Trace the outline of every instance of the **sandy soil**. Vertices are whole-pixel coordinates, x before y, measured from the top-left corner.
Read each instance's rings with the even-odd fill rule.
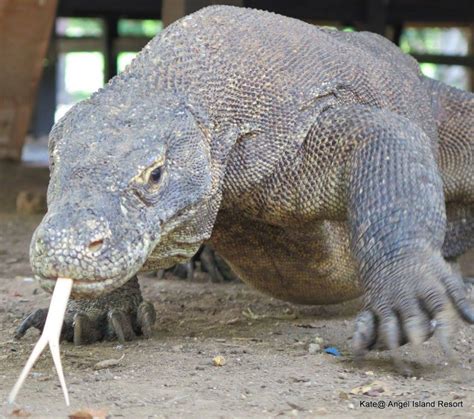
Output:
[[[321,416],[356,417],[388,416],[393,417],[474,417],[474,359],[473,355],[474,329],[460,324],[453,339],[453,346],[460,362],[448,366],[435,340],[425,343],[419,348],[403,347],[403,356],[414,363],[416,378],[401,378],[393,369],[388,353],[374,353],[362,364],[355,364],[350,353],[350,336],[357,303],[327,307],[305,307],[292,305],[266,297],[241,284],[216,285],[205,281],[160,280],[142,275],[141,282],[146,298],[154,303],[158,316],[152,339],[135,341],[122,346],[113,341],[79,348],[67,343],[62,344],[62,356],[72,404],[69,408],[65,407],[49,353],[43,355],[21,392],[16,407],[35,416],[65,417],[82,408],[100,410],[114,417],[262,417],[286,416],[307,417]],[[30,168],[9,170],[0,169],[0,180],[6,188],[0,203],[0,394],[3,405],[0,415],[8,415],[14,408],[6,405],[5,399],[39,335],[33,330],[21,341],[12,340],[13,331],[25,314],[35,308],[48,306],[49,298],[32,279],[28,261],[28,246],[31,235],[42,216],[19,216],[14,213],[14,201],[17,189],[27,186],[42,190],[47,179],[46,171]],[[122,358],[118,365],[100,370],[93,369],[99,361]],[[474,258],[472,254],[465,258],[466,271],[474,275]],[[342,356],[333,356],[321,351],[328,345],[338,348]],[[219,355],[225,358],[225,366],[213,366],[213,358]],[[411,401],[435,403],[436,407],[414,407]],[[438,407],[438,401],[459,405],[457,407]],[[371,395],[350,394],[362,391]],[[375,407],[363,406],[375,402]]]

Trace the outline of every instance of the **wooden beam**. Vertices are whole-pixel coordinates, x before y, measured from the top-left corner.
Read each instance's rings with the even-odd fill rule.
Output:
[[[370,2],[366,0],[302,0],[298,1],[278,0],[244,0],[244,6],[271,11],[288,16],[304,20],[355,22],[368,23]],[[474,20],[474,0],[391,0],[386,3],[386,18],[387,24],[399,24],[408,21],[426,22],[435,23],[444,21],[469,24]]]
[[[242,6],[273,11],[281,14],[305,20],[355,22],[367,23],[367,0],[301,0],[297,1],[279,0],[234,0],[224,1],[208,0],[208,4],[224,3],[226,4],[237,3]],[[387,24],[399,24],[408,21],[429,22],[434,24],[448,21],[457,24],[471,24],[474,19],[474,0],[390,0],[387,6]],[[126,17],[138,19],[160,19],[162,11],[176,2],[175,18],[181,17],[184,13],[180,4],[184,0],[166,0],[169,4],[165,6],[162,0],[60,0],[58,15],[63,16],[106,16]],[[173,19],[172,15],[168,15],[165,20]]]
[[[135,19],[161,19],[162,0],[60,0],[58,8],[58,16],[92,17],[101,16],[108,16],[121,17]]]
[[[65,37],[60,37],[55,40],[57,52],[59,53],[82,52],[93,52],[98,51],[104,53],[104,43],[103,39],[95,37],[67,38]],[[125,36],[116,38],[112,44],[112,48],[116,55],[121,52],[140,52],[152,38],[146,37]]]
[[[152,38],[144,37],[135,37],[130,36],[126,37],[122,37],[118,38],[114,44],[114,49],[117,54],[121,52],[137,52],[141,51]]]
[[[74,52],[92,52],[97,51],[104,52],[104,39],[97,37],[84,37],[72,38],[62,37],[58,37],[54,40],[57,53],[60,54]]]
[[[459,56],[453,55],[431,54],[418,54],[414,53],[413,56],[418,62],[423,63],[441,64],[448,65],[456,65],[469,67],[474,68],[474,56]]]
[[[45,57],[56,10],[57,0],[2,0],[0,4],[0,49],[2,56],[2,66],[0,66],[0,159],[7,159],[20,160],[22,148],[27,133],[38,83],[41,76]]]
[[[408,21],[415,21],[427,23],[446,22],[453,22],[469,24],[474,20],[474,1],[470,0],[391,0],[388,6],[389,23],[402,23]]]

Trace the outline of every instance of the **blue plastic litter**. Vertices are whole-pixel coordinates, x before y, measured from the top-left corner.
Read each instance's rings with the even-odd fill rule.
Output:
[[[341,356],[341,354],[339,350],[335,347],[326,347],[324,350],[325,353],[335,356]]]

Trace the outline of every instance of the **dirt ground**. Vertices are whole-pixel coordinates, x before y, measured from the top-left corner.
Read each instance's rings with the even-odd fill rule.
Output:
[[[42,356],[20,393],[15,407],[7,406],[6,398],[38,337],[37,331],[30,331],[21,342],[12,340],[13,331],[25,315],[35,308],[48,306],[49,297],[33,280],[28,261],[28,248],[31,235],[42,216],[22,216],[15,214],[15,198],[19,189],[30,188],[44,190],[48,175],[45,170],[2,165],[0,169],[2,196],[0,203],[0,393],[3,409],[0,414],[7,416],[16,408],[35,416],[65,417],[83,408],[98,410],[113,417],[287,417],[368,417],[377,416],[400,417],[474,417],[474,350],[474,329],[460,323],[452,343],[460,362],[449,366],[435,340],[425,343],[419,348],[403,347],[403,356],[414,363],[416,378],[402,378],[393,370],[388,353],[374,353],[362,364],[355,364],[350,352],[350,340],[357,303],[323,307],[307,307],[292,305],[266,297],[242,284],[213,284],[207,281],[162,280],[142,275],[141,282],[146,298],[154,303],[158,316],[152,338],[120,345],[113,341],[76,348],[70,343],[62,343],[62,358],[71,398],[71,407],[65,406],[49,352]],[[98,370],[93,368],[99,361],[121,359],[116,366]],[[472,254],[465,257],[465,271],[474,275],[474,258]],[[341,357],[324,353],[326,346],[337,347]],[[221,356],[226,360],[223,366],[212,365],[215,356]],[[415,407],[413,402],[432,404],[436,407]],[[447,404],[455,407],[440,407],[440,401]]]

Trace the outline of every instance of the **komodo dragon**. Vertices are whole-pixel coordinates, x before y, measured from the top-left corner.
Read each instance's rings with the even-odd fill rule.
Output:
[[[474,245],[474,95],[421,76],[418,64],[383,37],[370,33],[347,33],[322,28],[268,12],[214,5],[175,22],[150,42],[128,68],[90,98],[76,105],[53,128],[49,142],[51,178],[48,193],[48,212],[34,234],[31,246],[31,265],[45,289],[53,289],[57,276],[74,278],[73,298],[70,302],[62,335],[76,343],[88,343],[105,338],[131,339],[138,333],[149,337],[155,316],[152,304],[143,301],[136,276],[138,271],[164,268],[189,259],[203,243],[210,242],[244,281],[277,298],[301,304],[332,304],[364,296],[365,306],[357,319],[352,344],[358,355],[373,347],[395,348],[407,342],[419,343],[429,338],[435,328],[446,347],[453,313],[474,324],[474,310],[467,297],[466,286],[456,264],[458,257]],[[31,326],[42,328],[47,310],[38,310],[26,319],[16,333],[19,337]]]

